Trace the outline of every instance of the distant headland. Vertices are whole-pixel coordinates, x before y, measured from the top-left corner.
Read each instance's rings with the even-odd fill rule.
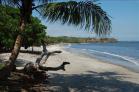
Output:
[[[65,36],[51,37],[48,36],[46,39],[46,41],[48,44],[57,43],[95,43],[99,42],[106,43],[110,43],[117,42],[117,39],[113,38],[90,38],[76,37],[71,37]]]

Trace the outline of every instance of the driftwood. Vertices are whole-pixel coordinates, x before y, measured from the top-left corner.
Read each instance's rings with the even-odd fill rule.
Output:
[[[63,62],[60,66],[56,67],[47,67],[39,66],[39,67],[40,70],[51,71],[49,70],[54,71],[61,70],[65,71],[65,65],[70,64],[69,62]]]
[[[62,51],[56,51],[48,52],[48,49],[47,51],[45,43],[46,42],[42,41],[43,49],[40,56],[36,59],[35,63],[27,63],[24,68],[25,69],[19,70],[17,70],[15,65],[12,65],[12,70],[13,70],[12,72],[18,72],[22,74],[23,73],[32,79],[36,81],[36,80],[43,81],[48,78],[47,73],[46,75],[46,71],[54,71],[61,70],[65,71],[65,65],[70,64],[69,62],[63,62],[60,66],[54,67],[46,67],[42,65],[45,64],[47,60],[49,57],[50,56],[55,54],[62,53]],[[8,78],[7,76],[10,76],[11,72],[12,71],[9,71],[9,67],[11,66],[7,66],[0,70],[0,76],[1,74],[0,79],[1,80],[3,79],[4,80]],[[43,62],[42,58],[45,57],[45,59]]]
[[[48,49],[47,51],[46,46],[44,42],[42,40],[43,50],[40,56],[36,59],[35,64],[33,63],[27,63],[22,71],[24,71],[24,73],[28,75],[34,79],[38,79],[36,80],[42,79],[40,80],[45,79],[48,77],[45,72],[48,71],[54,71],[61,70],[65,71],[65,65],[70,64],[69,62],[63,62],[60,66],[54,67],[46,67],[42,65],[45,64],[47,60],[49,57],[50,56],[58,53],[62,53],[62,51],[56,51],[48,52]],[[45,55],[45,59],[43,62],[42,59]]]

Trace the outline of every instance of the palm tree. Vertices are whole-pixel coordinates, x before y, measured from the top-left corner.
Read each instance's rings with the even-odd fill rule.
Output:
[[[52,22],[58,21],[58,20],[62,22],[62,24],[71,24],[76,26],[80,26],[81,28],[85,28],[86,30],[90,30],[94,31],[97,35],[105,35],[110,33],[111,27],[111,22],[106,12],[102,10],[102,8],[95,3],[91,1],[78,1],[80,2],[75,1],[71,1],[59,2],[51,0],[0,0],[0,4],[6,6],[15,7],[19,9],[20,11],[20,15],[19,13],[20,18],[19,23],[19,33],[15,41],[15,43],[9,59],[9,61],[6,65],[6,67],[9,67],[5,69],[10,72],[13,68],[15,61],[19,53],[19,52],[22,42],[23,37],[22,34],[24,32],[25,28],[28,23],[31,23],[31,19],[32,11],[34,11],[34,10],[38,12],[45,18],[49,21]]]

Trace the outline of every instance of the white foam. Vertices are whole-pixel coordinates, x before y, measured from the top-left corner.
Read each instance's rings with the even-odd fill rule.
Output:
[[[88,50],[86,49],[81,49],[84,50]]]
[[[79,43],[82,44],[90,44],[88,43]]]
[[[120,58],[122,58],[122,59],[130,62],[136,64],[134,65],[139,65],[139,62],[138,64],[137,60],[134,59],[134,58],[126,56],[123,56],[116,54],[105,52],[94,50],[90,50],[88,51],[94,52],[101,53],[113,56]]]

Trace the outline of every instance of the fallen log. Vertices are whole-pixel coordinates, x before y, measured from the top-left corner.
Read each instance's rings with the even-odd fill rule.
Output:
[[[60,66],[56,67],[49,67],[39,66],[40,71],[41,70],[48,71],[54,71],[61,70],[65,71],[65,65],[70,64],[69,62],[63,62]]]
[[[56,71],[61,70],[65,71],[65,66],[71,63],[68,62],[63,62],[60,66],[54,67],[46,67],[42,65],[45,64],[47,60],[49,57],[50,56],[58,53],[62,53],[62,51],[56,51],[48,52],[48,49],[47,51],[46,46],[44,42],[42,40],[43,49],[41,55],[36,59],[35,64],[33,63],[27,63],[24,68],[23,70],[25,74],[27,74],[31,77],[35,79],[46,79],[47,77],[46,71]],[[42,59],[45,55],[45,59],[43,62]]]

